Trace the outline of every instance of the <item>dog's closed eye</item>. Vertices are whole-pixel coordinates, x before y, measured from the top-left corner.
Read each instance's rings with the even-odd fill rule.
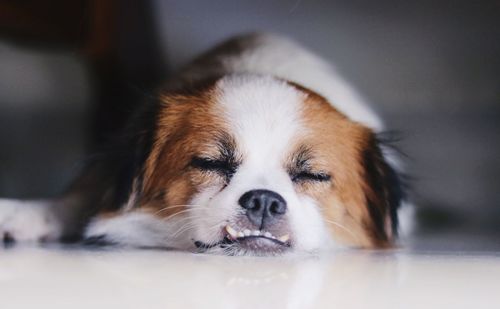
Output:
[[[226,179],[230,179],[236,171],[237,166],[233,163],[227,160],[205,157],[200,157],[194,156],[191,161],[190,166],[201,171],[208,172],[214,172],[220,175],[225,177]]]
[[[295,183],[310,181],[319,182],[326,182],[331,180],[331,176],[328,174],[324,172],[299,171],[301,172],[291,174],[292,181]]]
[[[331,180],[331,175],[326,172],[322,171],[313,171],[314,169],[312,163],[314,157],[311,150],[305,146],[301,146],[292,158],[290,166],[288,170],[290,177],[294,183],[315,182],[327,182]]]

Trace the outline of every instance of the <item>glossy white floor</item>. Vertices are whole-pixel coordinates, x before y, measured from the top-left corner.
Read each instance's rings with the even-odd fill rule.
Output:
[[[64,248],[23,248],[0,249],[0,309],[27,308],[75,309],[82,308],[252,308],[460,308],[500,308],[500,256],[494,255],[427,254],[398,251],[381,253],[361,251],[342,251],[319,257],[281,258],[257,258],[213,256],[150,250],[91,250]]]

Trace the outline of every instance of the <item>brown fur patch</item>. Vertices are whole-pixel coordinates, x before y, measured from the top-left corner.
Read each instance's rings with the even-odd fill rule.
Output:
[[[167,217],[184,210],[191,197],[200,189],[206,185],[221,180],[215,175],[207,175],[189,166],[193,156],[203,154],[207,155],[217,153],[216,144],[217,139],[225,135],[224,121],[220,117],[221,112],[217,108],[214,100],[215,92],[212,81],[211,85],[191,94],[166,94],[161,97],[162,105],[157,122],[156,133],[151,153],[146,161],[144,171],[144,179],[140,204],[144,208],[156,211],[160,217]]]
[[[310,148],[314,158],[313,163],[314,169],[328,172],[332,177],[330,183],[312,183],[300,185],[299,191],[315,198],[321,206],[327,223],[335,239],[349,245],[363,247],[386,247],[390,245],[391,238],[386,231],[386,223],[388,219],[388,209],[383,196],[383,186],[371,177],[365,164],[372,164],[371,169],[377,169],[382,158],[375,142],[375,135],[371,130],[348,119],[334,108],[322,97],[302,87],[294,85],[308,95],[304,103],[303,113],[305,124],[309,130],[298,143],[298,147],[306,147]]]

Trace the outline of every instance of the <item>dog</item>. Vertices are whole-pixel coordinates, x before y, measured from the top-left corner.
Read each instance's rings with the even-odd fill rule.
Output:
[[[281,36],[269,34],[250,34],[231,39],[196,59],[163,85],[160,90],[133,113],[123,134],[113,142],[105,153],[90,160],[81,175],[59,199],[34,201],[2,200],[0,204],[0,230],[5,240],[24,242],[80,239],[89,244],[106,244],[135,247],[161,248],[232,255],[275,255],[304,252],[316,252],[333,248],[392,248],[398,241],[398,210],[405,199],[397,154],[380,139],[384,129],[383,122],[329,64],[298,44]]]

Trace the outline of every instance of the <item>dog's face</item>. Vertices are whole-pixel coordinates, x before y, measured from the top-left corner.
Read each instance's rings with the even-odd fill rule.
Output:
[[[166,221],[175,221],[179,227],[174,237],[184,238],[200,248],[231,254],[275,254],[298,251],[312,251],[338,244],[365,247],[384,247],[390,245],[395,233],[394,208],[399,201],[394,200],[393,187],[394,173],[385,162],[373,133],[368,129],[346,118],[321,97],[299,86],[269,77],[241,76],[227,76],[198,92],[190,94],[168,94],[162,97],[162,105],[157,120],[153,145],[144,165],[141,198],[142,207]]]

